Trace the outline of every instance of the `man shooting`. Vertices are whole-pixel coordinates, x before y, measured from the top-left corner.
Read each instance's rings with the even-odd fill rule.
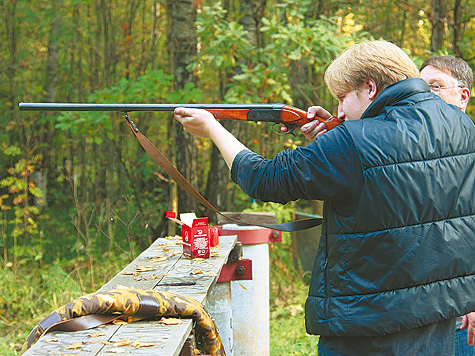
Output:
[[[472,262],[475,238],[475,211],[473,205],[475,194],[475,127],[470,119],[457,108],[449,105],[431,93],[427,84],[419,78],[417,67],[399,47],[384,41],[370,41],[350,46],[330,65],[325,74],[325,81],[331,93],[339,101],[338,117],[346,121],[314,140],[307,146],[281,152],[270,161],[250,151],[227,131],[206,111],[181,108],[175,109],[175,117],[190,134],[211,138],[220,150],[231,171],[232,179],[249,195],[260,200],[284,203],[295,199],[324,200],[324,222],[305,309],[307,333],[320,335],[319,355],[439,354],[449,355],[454,353],[455,317],[475,310],[475,266]],[[473,341],[475,322],[470,320],[469,338]],[[310,116],[320,109],[311,109]]]

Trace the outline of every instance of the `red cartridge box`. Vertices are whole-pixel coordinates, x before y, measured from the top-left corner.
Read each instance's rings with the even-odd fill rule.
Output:
[[[167,211],[165,216],[169,219],[181,225],[182,229],[183,249],[183,254],[187,257],[192,259],[197,258],[210,258],[210,248],[209,225],[208,218],[196,218],[194,214],[181,214],[180,216],[181,220],[177,220],[175,212]]]

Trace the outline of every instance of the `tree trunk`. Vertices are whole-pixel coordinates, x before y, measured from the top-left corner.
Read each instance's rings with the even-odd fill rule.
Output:
[[[266,0],[243,0],[241,3],[240,12],[244,15],[239,22],[244,28],[247,32],[247,37],[252,45],[256,47],[262,47],[262,37],[260,31],[259,31],[264,13],[264,11],[266,4]]]
[[[186,83],[194,81],[193,73],[186,68],[193,60],[196,54],[197,48],[197,37],[194,25],[196,14],[196,8],[193,0],[186,0],[178,2],[169,0],[167,3],[168,9],[170,35],[168,36],[169,40],[169,59],[172,73],[174,74],[174,89],[179,91],[185,88]],[[193,184],[197,182],[197,176],[202,172],[197,172],[196,159],[196,138],[191,136],[184,131],[181,125],[177,124],[175,120],[171,120],[172,130],[174,134],[174,146],[176,161],[176,166],[183,176]],[[178,212],[197,212],[197,203],[182,189],[178,188],[177,194],[178,204],[174,203],[171,206],[178,206]]]
[[[9,69],[7,73],[9,80],[9,99],[11,103],[15,102],[14,80],[16,71],[17,44],[17,31],[16,8],[16,1],[10,1],[9,3],[2,6],[4,14],[5,26],[8,44],[9,54]]]
[[[436,53],[442,48],[444,37],[444,28],[446,13],[446,0],[432,0],[432,16],[431,20],[432,24],[431,47],[431,52]]]
[[[8,46],[8,68],[7,72],[8,80],[8,100],[12,109],[10,112],[11,116],[8,118],[16,123],[16,113],[15,106],[16,100],[15,85],[15,81],[17,61],[17,43],[18,21],[16,18],[17,0],[13,0],[6,3],[2,2],[1,10],[2,10]]]
[[[56,95],[57,91],[57,78],[59,55],[59,49],[60,45],[59,40],[59,36],[61,29],[61,13],[59,10],[60,2],[55,0],[53,7],[55,11],[56,15],[51,26],[49,37],[47,62],[46,63],[46,78],[45,82],[46,102],[53,102],[57,101]],[[43,181],[43,192],[42,205],[47,205],[48,172],[50,166],[51,156],[56,153],[51,150],[54,130],[54,123],[52,120],[48,120],[39,131],[43,133],[41,140],[45,149],[42,149],[43,157],[43,172],[38,172],[40,178],[39,179]]]
[[[462,37],[463,32],[462,13],[462,3],[461,5],[462,0],[454,0],[454,8],[453,13],[454,11],[453,32],[453,47],[454,51],[458,57],[463,57],[462,49],[460,48],[460,44],[462,41],[463,35]]]

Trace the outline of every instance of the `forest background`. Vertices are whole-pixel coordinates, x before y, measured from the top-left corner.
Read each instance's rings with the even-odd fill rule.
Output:
[[[2,0],[0,27],[0,102],[1,112],[0,152],[0,355],[14,355],[33,326],[52,310],[80,295],[94,291],[149,245],[157,237],[176,233],[163,217],[166,210],[189,212],[215,220],[215,216],[191,199],[168,178],[141,149],[129,131],[121,113],[65,113],[19,112],[18,102],[165,103],[260,103],[281,102],[305,109],[312,105],[320,105],[335,113],[337,104],[325,88],[322,78],[325,68],[343,48],[358,41],[383,38],[405,49],[417,65],[432,54],[452,54],[464,58],[473,68],[475,64],[475,7],[472,0],[326,0],[222,0],[160,0]],[[147,136],[168,155],[185,177],[222,211],[264,210],[277,212],[278,220],[291,220],[295,210],[319,214],[318,205],[301,201],[283,206],[254,202],[230,181],[228,169],[211,142],[186,135],[169,113],[133,113],[133,119]],[[271,354],[276,355],[314,355],[318,339],[304,335],[302,306],[307,288],[302,270],[292,254],[292,237],[285,234],[283,243],[271,245]],[[269,124],[224,122],[225,126],[253,150],[269,158],[283,149],[305,144],[303,136],[277,136]],[[474,108],[472,100],[466,112],[473,118]]]

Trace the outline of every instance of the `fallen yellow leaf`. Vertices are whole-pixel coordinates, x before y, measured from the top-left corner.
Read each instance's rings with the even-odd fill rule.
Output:
[[[165,256],[158,256],[160,257],[155,257],[149,260],[149,262],[162,262],[166,260],[168,258]]]
[[[117,319],[112,322],[115,325],[123,325],[127,324],[127,322],[123,320],[121,320]]]
[[[124,339],[117,341],[112,344],[115,346],[126,346],[131,344],[132,340],[130,339]]]
[[[168,318],[162,317],[159,321],[160,324],[165,325],[178,325],[182,323],[182,320],[177,318]]]
[[[77,349],[82,347],[84,345],[81,343],[73,343],[69,345],[65,348],[69,350],[72,349]]]
[[[93,337],[97,337],[104,336],[107,334],[103,332],[95,332],[97,333],[88,334],[88,336]]]
[[[150,343],[138,342],[134,342],[130,345],[133,346],[136,348],[151,347],[157,345],[154,343]]]
[[[151,270],[152,269],[145,266],[136,266],[136,271],[139,272],[146,272]]]

